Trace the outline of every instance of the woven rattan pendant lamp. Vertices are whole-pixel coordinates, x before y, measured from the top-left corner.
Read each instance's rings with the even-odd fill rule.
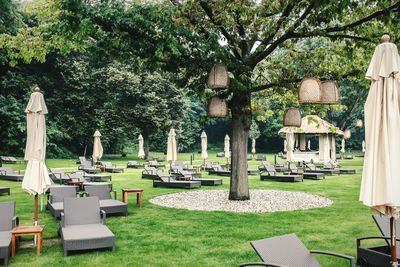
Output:
[[[363,126],[363,121],[361,119],[357,119],[355,125],[356,128],[362,128]]]
[[[323,104],[335,104],[339,103],[339,88],[336,81],[329,80],[321,82],[321,93],[322,91],[320,103]]]
[[[226,100],[218,96],[215,96],[211,97],[208,103],[208,116],[211,117],[226,117],[228,114],[228,105]]]
[[[299,91],[299,102],[302,103],[319,103],[321,102],[322,94],[321,83],[319,79],[313,77],[309,77],[302,80],[300,84]]]
[[[207,84],[209,88],[214,89],[225,89],[229,87],[229,78],[228,71],[226,66],[221,64],[215,64],[209,72]]]
[[[289,108],[284,111],[283,125],[286,127],[301,127],[301,125],[302,119],[300,110],[297,108]]]

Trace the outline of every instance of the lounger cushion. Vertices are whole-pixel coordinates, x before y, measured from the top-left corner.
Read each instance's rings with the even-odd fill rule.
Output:
[[[11,240],[11,232],[9,231],[0,231],[0,248],[6,248],[10,246]]]
[[[114,238],[114,234],[111,232],[107,226],[100,224],[87,224],[83,225],[76,225],[68,226],[61,229],[64,241],[81,240],[97,239],[110,238]]]
[[[123,207],[128,205],[127,204],[118,200],[110,199],[103,199],[105,200],[100,200],[100,205],[101,209],[111,207],[115,207],[119,206]]]

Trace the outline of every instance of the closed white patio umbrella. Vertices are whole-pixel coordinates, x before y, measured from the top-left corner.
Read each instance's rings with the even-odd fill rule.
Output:
[[[283,144],[284,152],[287,152],[287,137],[286,135],[286,139],[285,139]]]
[[[286,148],[287,152],[286,153],[286,157],[288,162],[291,162],[293,157],[294,144],[295,140],[294,133],[291,131],[286,134]]]
[[[139,158],[143,158],[145,157],[144,146],[144,140],[142,135],[140,134],[138,138],[139,147],[138,152],[138,156]]]
[[[360,193],[360,200],[365,205],[382,215],[390,218],[391,235],[391,243],[392,265],[397,267],[395,218],[398,218],[400,214],[400,195],[398,191],[400,187],[400,166],[399,162],[400,154],[400,118],[399,91],[400,87],[399,83],[400,61],[398,51],[396,45],[388,42],[389,36],[385,35],[381,38],[384,42],[376,47],[375,51],[366,74],[366,78],[371,80],[370,90],[364,107],[365,119],[365,135],[367,144],[364,162],[362,179]]]
[[[252,140],[252,151],[251,149],[252,154],[256,154],[256,140],[254,137]]]
[[[97,130],[96,130],[93,136],[94,137],[93,150],[92,157],[94,161],[95,162],[99,161],[103,155],[103,148],[101,142],[101,135],[99,131]]]
[[[202,131],[201,138],[201,159],[205,160],[204,161],[205,163],[205,161],[208,157],[207,146],[208,142],[206,132],[204,131]]]
[[[171,163],[177,160],[177,150],[176,135],[175,130],[172,128],[171,128],[168,135],[167,148],[167,161],[170,161]]]
[[[225,158],[229,159],[231,157],[230,150],[230,139],[228,135],[227,133],[224,139],[224,154]]]
[[[22,184],[22,189],[35,196],[34,205],[34,222],[37,226],[38,218],[38,195],[44,194],[51,184],[51,182],[45,162],[46,148],[46,133],[45,116],[48,112],[44,99],[43,94],[41,93],[39,88],[35,88],[35,92],[31,94],[30,99],[24,113],[27,113],[27,139],[24,159],[28,161]]]
[[[345,139],[343,138],[341,142],[341,148],[340,152],[343,153],[345,153]]]

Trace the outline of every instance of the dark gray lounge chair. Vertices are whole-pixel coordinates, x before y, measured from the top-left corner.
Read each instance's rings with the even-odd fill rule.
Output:
[[[18,225],[18,219],[15,215],[15,202],[0,202],[0,215],[1,213],[0,220],[0,259],[2,259],[4,263],[4,266],[7,266],[11,252],[11,230]]]
[[[144,165],[142,164],[140,164],[136,161],[128,161],[127,166],[127,168],[132,168],[136,169],[140,168],[144,168]]]
[[[176,188],[182,188],[189,189],[201,187],[201,183],[200,181],[188,180],[176,180],[176,178],[175,177],[171,175],[167,176],[163,174],[159,174],[159,178],[153,180],[153,187],[157,187]]]
[[[154,179],[158,177],[157,173],[158,171],[156,167],[147,167],[149,166],[145,167],[143,171],[142,172],[142,179]]]
[[[294,175],[278,174],[274,166],[270,165],[267,165],[266,168],[266,174],[261,173],[260,175],[260,179],[263,180],[273,180],[283,182],[299,182],[303,181],[303,176],[301,175]]]
[[[268,161],[262,161],[260,166],[258,168],[260,172],[265,171],[266,171],[266,166],[271,165]]]
[[[286,162],[279,162],[274,165],[274,166],[277,172],[284,172],[289,171],[288,163]]]
[[[374,236],[358,238],[357,241],[357,259],[359,266],[393,266],[389,263],[391,262],[390,239],[390,222],[389,218],[378,215],[374,215],[372,216],[382,235],[383,236]],[[396,235],[397,239],[396,244],[398,261],[400,261],[400,221],[398,218],[396,221]],[[379,245],[371,247],[362,247],[361,243],[365,241],[376,241],[378,240],[383,240],[387,243],[384,245]]]
[[[208,171],[208,174],[211,175],[226,176],[230,176],[232,172],[227,169],[222,167],[221,165],[217,164],[213,164],[212,167],[212,169]]]
[[[0,196],[2,194],[6,194],[10,195],[10,188],[8,187],[4,187],[0,186]]]
[[[356,172],[356,170],[355,169],[351,169],[343,168],[339,165],[335,165],[329,162],[327,162],[323,164],[323,168],[326,169],[330,170],[335,169],[339,169],[340,174],[355,174]]]
[[[203,170],[208,171],[213,170],[213,165],[217,163],[208,162],[204,162],[206,163],[202,166],[203,168]]]
[[[298,168],[295,163],[289,163],[288,166],[290,174],[295,174],[302,175],[304,179],[309,179],[318,180],[325,179],[325,174],[320,172],[311,172],[305,171],[301,168]]]
[[[85,185],[84,188],[88,196],[95,196],[99,198],[100,204],[100,208],[106,212],[108,214],[122,214],[126,216],[127,216],[128,212],[128,208],[127,204],[121,201],[117,200],[116,193],[116,191],[112,190],[110,190],[110,186],[107,184],[101,184],[97,185]],[[111,193],[112,191],[114,198],[112,198]]]
[[[164,168],[165,166],[165,165],[160,163],[156,160],[149,160],[148,163],[148,167],[160,168]]]
[[[20,174],[17,174],[12,168],[4,167],[2,168],[0,168],[0,178],[1,180],[16,181],[22,181],[24,176]]]
[[[63,173],[65,172],[61,170],[51,169],[49,173],[50,178],[52,179],[55,184],[63,184],[68,181],[71,180],[71,176],[70,178],[69,174]]]
[[[175,174],[179,177],[191,177],[193,179],[197,178],[201,178],[201,173],[197,173],[193,171],[184,170],[182,166],[180,165],[174,165],[176,166],[172,166],[171,174]]]
[[[80,163],[79,170],[83,170],[84,172],[92,174],[99,173],[101,172],[101,170],[93,165],[91,161],[86,159],[85,157],[79,157]]]
[[[255,241],[250,242],[252,246],[262,261],[263,262],[244,263],[239,266],[256,266],[279,267],[322,267],[318,261],[312,254],[319,254],[341,258],[348,261],[348,266],[355,267],[355,261],[354,257],[349,256],[333,252],[317,250],[309,250],[294,233]]]
[[[223,183],[223,179],[221,178],[194,178],[196,179],[192,179],[192,181],[198,181],[200,182],[202,186],[213,186],[222,185]]]
[[[69,251],[78,251],[91,249],[110,248],[113,252],[115,249],[115,236],[105,224],[106,216],[105,210],[100,210],[100,206],[98,197],[85,197],[83,198],[64,198],[64,212],[61,213],[61,227],[60,231],[62,242],[64,249],[64,256],[68,256]]]
[[[72,198],[77,196],[77,193],[79,188],[75,186],[52,186],[49,190],[50,192],[48,196],[47,207],[47,208],[50,212],[56,219],[60,219],[61,217],[61,213],[63,210],[63,201],[65,197],[69,197]]]
[[[0,157],[2,162],[5,163],[10,164],[14,164],[23,162],[22,160],[18,160],[14,157],[10,156],[2,156]]]
[[[305,169],[306,172],[310,173],[314,172],[315,173],[323,173],[327,175],[340,174],[340,170],[338,169],[322,169],[315,166],[314,164],[310,163],[304,163]]]
[[[218,152],[216,155],[216,157],[221,157],[221,158],[225,157],[225,153],[223,152]]]
[[[253,160],[253,156],[249,154],[247,156],[247,160],[249,161]]]
[[[111,162],[101,162],[101,163],[103,166],[106,172],[117,173],[119,173],[124,172],[124,168],[119,168],[115,166],[113,166]]]

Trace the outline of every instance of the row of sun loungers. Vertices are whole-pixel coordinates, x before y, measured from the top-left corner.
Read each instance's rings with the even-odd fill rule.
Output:
[[[1,180],[18,181],[22,181],[24,176],[16,172],[11,168],[7,167],[1,167],[0,170],[0,178]]]
[[[0,156],[1,162],[9,164],[14,164],[23,162],[22,160],[18,160],[14,157],[10,156]]]

